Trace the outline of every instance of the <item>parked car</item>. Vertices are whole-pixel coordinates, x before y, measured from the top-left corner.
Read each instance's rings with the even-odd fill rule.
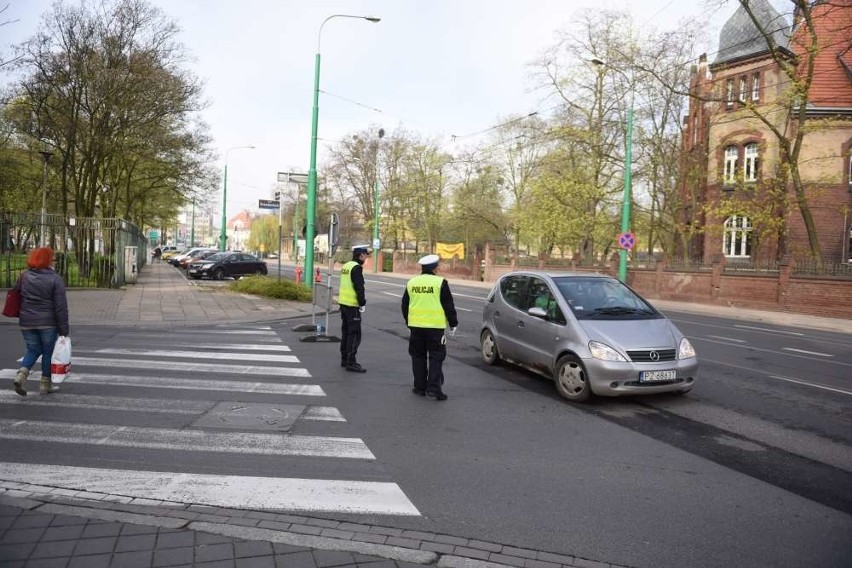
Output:
[[[185,252],[183,248],[179,250],[175,247],[164,247],[162,252],[161,259],[167,261],[174,256]]]
[[[236,278],[247,275],[266,275],[268,271],[265,263],[253,255],[237,252],[219,252],[204,259],[191,262],[187,270],[188,275],[195,279],[208,277],[220,280],[228,276]]]
[[[648,302],[619,280],[605,275],[582,273],[551,273],[539,271],[515,271],[502,276],[489,294],[484,309],[480,338],[482,359],[491,366],[503,360],[515,363],[553,379],[559,394],[570,401],[585,402],[592,395],[614,396],[670,392],[685,393],[692,389],[698,378],[698,361],[693,347],[674,324]]]
[[[205,247],[194,247],[185,250],[179,253],[168,258],[167,262],[175,267],[179,267],[182,260],[194,254],[197,254],[198,251],[205,250]]]
[[[192,262],[196,260],[201,260],[219,252],[218,249],[197,249],[179,257],[177,262],[177,266],[183,269],[187,269],[189,265]]]

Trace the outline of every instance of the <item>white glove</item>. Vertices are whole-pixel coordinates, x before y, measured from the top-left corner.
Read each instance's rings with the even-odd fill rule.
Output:
[[[366,309],[366,306],[360,306],[359,308],[359,312],[364,313]]]
[[[448,333],[448,336],[452,338],[454,338],[456,334],[457,328],[458,327],[451,327]]]

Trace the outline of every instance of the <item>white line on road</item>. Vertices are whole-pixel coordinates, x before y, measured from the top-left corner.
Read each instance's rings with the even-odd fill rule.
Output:
[[[722,336],[710,335],[706,336],[708,337],[732,342],[741,343],[746,343],[746,341]]]
[[[121,355],[132,355],[152,357],[164,357],[187,358],[236,360],[247,359],[253,362],[263,361],[267,362],[298,363],[299,359],[293,355],[250,354],[231,352],[184,351],[135,349],[128,349],[106,348],[97,350],[93,353]],[[91,353],[86,351],[79,351],[76,353]]]
[[[81,373],[75,370],[71,375],[71,382],[75,383],[145,388],[163,388],[168,389],[237,392],[302,396],[325,396],[323,389],[319,385],[252,382],[237,380],[228,380],[180,379],[150,376],[139,376]],[[0,378],[13,379],[16,375],[16,369],[1,369]]]
[[[474,310],[463,308],[456,306],[456,308],[455,309],[459,311],[471,312],[475,311]]]
[[[215,406],[216,402],[206,401],[175,400],[79,395],[64,393],[62,397],[29,397],[25,399],[13,392],[3,390],[0,394],[0,404],[14,404],[32,406],[44,406],[53,407],[98,409],[193,415],[197,415],[209,410]]]
[[[775,375],[767,375],[771,378],[803,385],[838,393],[848,395],[852,395],[852,391],[849,391],[807,382],[801,380]]]
[[[749,345],[737,345],[727,342],[717,341],[706,337],[690,336],[690,339],[693,339],[713,343],[724,344],[733,347],[751,350],[752,351],[768,353],[779,355],[784,355],[789,357],[793,357],[810,360],[820,360],[806,355],[800,355],[793,353],[789,353],[779,350],[765,349],[756,347]],[[834,361],[828,362],[832,365],[838,365],[852,367],[852,363],[846,363],[834,360]]]
[[[333,407],[317,406],[309,406],[302,415],[300,419],[316,421],[325,421],[346,422],[346,420],[337,408]]]
[[[110,446],[114,447],[155,449],[180,452],[206,452],[287,456],[303,456],[375,460],[374,456],[361,439],[243,432],[219,432],[191,429],[178,430],[159,428],[148,428],[22,420],[0,419],[0,439],[29,440],[39,442]]]
[[[759,331],[763,331],[767,332],[798,336],[804,336],[805,334],[797,332],[788,331],[757,327],[737,324],[736,323],[733,327],[737,328],[754,330]]]
[[[0,463],[0,477],[8,481],[141,498],[230,508],[419,516],[419,512],[396,483],[382,482],[235,476],[107,469],[35,464]]]
[[[255,351],[291,352],[291,348],[285,345],[253,344],[235,344],[231,343],[223,344],[205,344],[183,343],[169,343],[169,346],[173,347],[203,349],[221,349],[226,348],[232,351],[248,350]]]
[[[137,368],[191,372],[228,373],[246,375],[286,376],[291,377],[310,377],[308,370],[303,368],[275,367],[270,367],[247,365],[232,365],[208,363],[200,363],[129,359],[115,359],[80,357],[74,357],[72,365],[75,367],[80,366],[108,367],[113,368]]]
[[[823,357],[833,357],[835,355],[818,352],[811,351],[785,347],[782,350],[801,353],[811,355]]]
[[[147,339],[166,341],[170,344],[179,345],[173,342],[176,340],[185,341],[187,338],[183,336],[176,337],[168,333],[158,332],[152,332],[141,330],[136,330],[126,335],[122,335],[122,338],[132,337],[134,339],[148,340]],[[240,340],[250,340],[259,344],[282,344],[282,339],[277,336],[256,336],[252,337],[241,337]],[[203,337],[207,332],[204,330],[196,330],[193,334],[193,338],[208,341],[219,340],[228,341],[219,334],[215,337]],[[186,346],[192,346],[196,344],[190,344]]]

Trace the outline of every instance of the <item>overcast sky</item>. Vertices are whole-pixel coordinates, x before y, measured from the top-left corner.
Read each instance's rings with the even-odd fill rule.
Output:
[[[312,96],[317,35],[322,20],[333,14],[374,15],[383,20],[375,24],[362,20],[335,18],[324,26],[321,39],[321,91],[319,118],[319,159],[321,164],[324,144],[374,124],[392,131],[400,126],[443,141],[486,129],[506,116],[546,109],[540,93],[530,91],[529,66],[543,50],[554,43],[555,31],[566,26],[582,10],[610,8],[628,9],[640,25],[673,30],[686,18],[706,15],[712,43],[705,51],[715,52],[720,27],[737,7],[733,0],[719,7],[716,0],[351,0],[150,0],[181,27],[180,39],[193,58],[192,70],[206,82],[205,95],[210,104],[202,116],[210,127],[222,166],[228,147],[255,144],[256,150],[234,150],[229,154],[228,215],[257,206],[257,199],[270,197],[278,171],[308,171]],[[18,20],[0,29],[0,50],[8,56],[8,45],[22,41],[34,33],[51,0],[0,0],[0,6],[11,3],[2,20]]]

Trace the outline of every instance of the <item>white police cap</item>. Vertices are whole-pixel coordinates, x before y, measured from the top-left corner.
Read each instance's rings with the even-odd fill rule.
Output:
[[[359,244],[361,245],[356,245],[352,247],[352,250],[353,254],[369,254],[369,248],[370,248],[368,244]]]
[[[431,265],[438,264],[440,260],[439,256],[435,254],[430,254],[423,257],[419,259],[418,264],[425,266]]]

